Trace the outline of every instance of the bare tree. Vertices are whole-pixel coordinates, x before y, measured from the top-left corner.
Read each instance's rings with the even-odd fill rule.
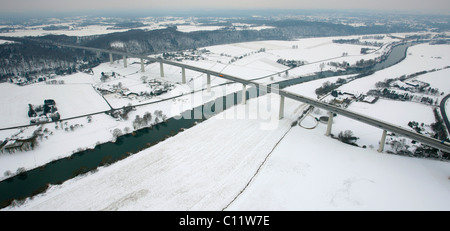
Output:
[[[320,67],[320,71],[322,72],[325,66],[325,63],[321,63],[319,67]]]
[[[113,130],[113,137],[116,138],[117,138],[122,135],[122,133],[121,129],[117,128]]]
[[[143,83],[146,83],[146,80],[149,78],[147,76],[143,76],[139,79],[141,79]]]

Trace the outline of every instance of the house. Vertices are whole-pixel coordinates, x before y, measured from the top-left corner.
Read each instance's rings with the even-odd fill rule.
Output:
[[[33,143],[31,139],[24,140],[16,139],[10,139],[12,140],[8,140],[6,144],[1,148],[1,151],[13,152],[17,150],[28,150],[32,149]]]
[[[371,104],[375,103],[378,99],[378,97],[366,95],[362,100],[364,102],[371,103]]]
[[[418,83],[416,83],[407,81],[406,83],[405,81],[405,84],[411,86],[415,88],[417,88],[421,85]]]
[[[51,99],[48,99],[44,100],[44,105],[49,105],[47,106],[54,105],[52,106],[56,105],[55,100]]]

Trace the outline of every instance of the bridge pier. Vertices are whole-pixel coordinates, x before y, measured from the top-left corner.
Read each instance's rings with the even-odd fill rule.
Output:
[[[329,115],[328,122],[327,130],[325,135],[328,136],[332,135],[331,134],[333,119],[333,114],[332,112],[328,112]]]
[[[207,92],[211,92],[211,78],[210,74],[207,74]]]
[[[164,77],[164,67],[162,62],[160,62],[160,76],[163,77]]]
[[[284,110],[285,98],[284,96],[280,96],[280,101],[279,116],[279,120],[283,119],[284,117]]]
[[[123,61],[125,69],[127,66],[127,57],[125,56],[123,56]]]
[[[186,84],[186,78],[185,69],[186,68],[182,67],[182,84]]]
[[[378,152],[383,152],[386,139],[387,131],[385,130],[384,129],[382,135],[378,150]]]
[[[144,59],[141,58],[140,60],[141,62],[141,72],[145,72]]]
[[[115,63],[114,62],[113,58],[113,54],[111,53],[109,53],[110,63],[111,64]]]
[[[241,94],[242,98],[241,99],[241,104],[244,105],[246,104],[246,86],[247,85],[243,84],[243,88]]]

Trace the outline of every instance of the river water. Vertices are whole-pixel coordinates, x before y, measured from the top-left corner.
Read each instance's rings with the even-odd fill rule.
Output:
[[[150,128],[144,128],[129,134],[120,137],[114,142],[110,142],[98,145],[93,149],[76,153],[69,157],[54,161],[42,167],[37,168],[7,179],[0,182],[0,208],[6,207],[15,199],[23,199],[37,194],[46,190],[49,185],[60,184],[80,174],[86,173],[106,164],[115,162],[140,151],[162,141],[168,137],[176,135],[183,129],[189,128],[205,120],[206,118],[195,119],[195,115],[203,115],[204,108],[216,114],[236,104],[241,101],[241,94],[237,93],[233,93],[187,111],[182,113],[183,117],[182,119],[169,118],[166,122],[155,125]],[[284,81],[278,83],[281,88],[309,81],[316,79],[339,75],[344,75],[357,73],[363,71],[377,71],[393,65],[399,62],[405,58],[407,49],[411,44],[402,44],[394,47],[388,57],[382,62],[366,70],[351,70],[344,72],[325,72],[310,76],[297,78]],[[221,104],[214,103],[222,100],[223,109],[215,110],[215,105]],[[247,93],[247,99],[251,96]]]
[[[47,189],[49,185],[60,184],[78,175],[83,174],[96,169],[100,166],[110,164],[127,157],[166,139],[177,134],[184,129],[187,129],[237,104],[241,101],[242,96],[239,92],[224,96],[182,113],[180,118],[170,118],[166,121],[148,128],[141,129],[129,134],[118,137],[115,142],[110,142],[98,145],[93,149],[88,150],[76,153],[69,157],[53,161],[45,165],[7,179],[0,182],[0,208],[6,207],[15,199],[23,199],[39,193]],[[247,93],[247,98],[259,96],[257,90],[255,95]],[[217,108],[217,105],[222,105],[222,108]]]
[[[386,68],[396,64],[401,61],[405,58],[408,47],[412,45],[411,43],[406,43],[404,44],[400,44],[393,47],[389,55],[382,62],[378,63],[373,66],[362,69],[356,68],[338,72],[329,71],[325,71],[321,73],[317,73],[313,75],[308,75],[308,76],[290,79],[278,82],[279,87],[282,88],[318,79],[326,78],[330,77],[362,73],[372,71],[378,71]]]

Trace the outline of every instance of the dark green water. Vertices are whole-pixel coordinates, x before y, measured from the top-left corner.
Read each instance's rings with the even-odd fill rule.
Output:
[[[135,131],[134,134],[128,134],[117,138],[116,142],[110,142],[98,145],[93,149],[76,153],[69,157],[57,160],[47,164],[45,166],[30,170],[22,174],[10,178],[0,182],[0,208],[8,206],[12,200],[26,198],[39,193],[45,190],[49,184],[60,184],[78,175],[94,170],[98,167],[115,162],[140,151],[177,134],[184,129],[189,128],[205,120],[210,117],[227,109],[241,101],[241,93],[233,93],[209,102],[190,110],[181,113],[182,119],[170,118],[165,122],[153,126],[149,128],[145,128]],[[252,95],[247,92],[247,98],[258,96]]]

